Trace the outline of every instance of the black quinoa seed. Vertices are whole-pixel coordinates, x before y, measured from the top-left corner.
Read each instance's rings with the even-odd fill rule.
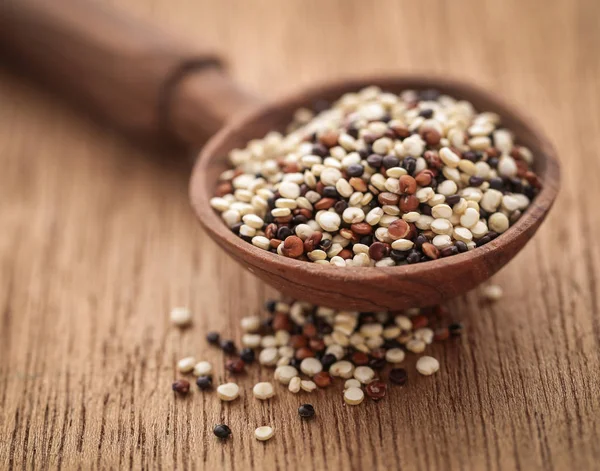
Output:
[[[314,417],[315,413],[315,411],[314,407],[310,404],[303,404],[298,408],[298,412],[301,418],[306,419],[308,419]]]
[[[321,241],[319,245],[321,249],[325,251],[329,250],[330,247],[331,249],[332,242],[333,241],[329,239],[325,239]]]
[[[323,190],[323,195],[324,197],[338,199],[339,195],[335,187],[336,186],[325,186]]]
[[[479,247],[486,244],[492,240],[486,235],[479,239],[476,243],[476,247]]]
[[[497,177],[493,177],[489,182],[490,184],[490,188],[501,191],[504,189],[504,183],[502,179]]]
[[[469,178],[469,185],[474,187],[478,187],[482,185],[485,181],[482,177],[472,176]]]
[[[402,368],[395,368],[390,371],[389,376],[389,380],[393,383],[399,385],[403,385],[407,383],[408,377],[406,370]]]
[[[382,160],[382,164],[385,169],[393,168],[398,166],[400,162],[399,161],[398,157],[397,157],[393,155],[386,155]]]
[[[440,255],[443,257],[451,256],[455,255],[459,253],[457,247],[455,246],[451,246],[444,248],[440,253]]]
[[[204,390],[208,389],[212,387],[212,380],[211,376],[201,376],[197,378],[196,383],[199,389]]]
[[[455,336],[460,336],[462,333],[463,329],[463,325],[460,323],[456,322],[449,325],[448,328],[450,335]]]
[[[227,353],[235,353],[236,349],[235,343],[231,340],[222,340],[220,344],[222,350]]]
[[[499,236],[499,234],[493,231],[490,231],[485,235],[491,239],[489,240],[493,240]]]
[[[445,200],[445,203],[451,206],[455,205],[456,204],[460,201],[461,197],[460,195],[450,195],[452,196],[447,196]]]
[[[277,237],[278,239],[283,241],[284,240],[288,237],[293,234],[291,230],[287,226],[283,226],[278,229],[277,233]]]
[[[213,431],[214,435],[221,439],[226,439],[232,434],[231,430],[227,425],[223,424],[219,424],[214,427]]]
[[[331,365],[337,361],[337,358],[332,354],[326,354],[321,358],[321,362],[322,364],[324,369],[327,370],[331,367]]]
[[[383,369],[386,365],[386,361],[385,358],[373,358],[369,360],[368,366],[375,370],[379,370]]]
[[[472,162],[476,162],[478,160],[477,157],[476,153],[472,151],[466,151],[462,153],[462,158],[468,160]]]
[[[364,168],[362,165],[358,164],[355,164],[348,166],[347,171],[349,177],[358,177],[362,176],[364,172]]]
[[[376,169],[380,168],[382,164],[382,160],[383,160],[382,156],[378,154],[372,154],[368,156],[366,160],[369,165],[370,166]]]
[[[346,132],[351,136],[356,139],[358,138],[359,129],[357,128],[355,124],[352,124],[347,127]]]
[[[371,235],[367,235],[360,238],[360,243],[365,245],[370,246],[373,242],[373,236]]]
[[[292,223],[293,225],[306,224],[308,221],[308,219],[303,215],[300,214],[295,216],[292,219]]]
[[[249,348],[243,348],[240,353],[240,358],[246,363],[250,364],[254,362],[255,360],[255,351]]]
[[[421,116],[427,119],[431,118],[433,115],[434,111],[431,109],[423,109],[419,114],[419,116]]]
[[[394,339],[386,339],[383,344],[383,348],[387,349],[400,348],[402,347],[402,345],[398,340]]]
[[[456,241],[454,245],[455,245],[459,252],[459,253],[463,253],[468,251],[468,247],[466,243],[462,241]]]
[[[406,260],[406,257],[405,252],[398,250],[392,250],[390,253],[390,257],[396,262],[401,262]]]
[[[404,158],[401,165],[407,172],[409,175],[413,175],[416,169],[416,160],[414,157],[408,156],[408,157]]]
[[[342,200],[339,201],[334,204],[334,208],[335,212],[341,215],[342,215],[346,208],[347,209],[348,208],[348,204],[346,201]]]
[[[410,252],[406,259],[406,260],[409,264],[413,264],[418,263],[421,261],[421,254],[414,250]]]
[[[320,144],[317,144],[313,145],[312,151],[314,155],[316,155],[320,157],[325,157],[327,156],[329,152],[327,148],[323,145],[319,143]]]
[[[218,332],[210,332],[206,335],[206,339],[208,343],[213,344],[218,344],[219,342],[220,336]]]
[[[422,245],[428,241],[427,237],[424,235],[421,234],[416,238],[415,243],[415,247],[420,250],[422,247]]]

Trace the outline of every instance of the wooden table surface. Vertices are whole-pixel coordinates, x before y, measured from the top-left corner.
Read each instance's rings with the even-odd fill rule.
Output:
[[[526,1],[521,0],[389,1],[312,0],[196,1],[139,0],[115,3],[139,16],[155,19],[195,40],[218,44],[230,60],[234,77],[257,92],[272,96],[318,81],[368,73],[430,72],[469,80],[493,90],[537,118],[558,149],[563,165],[563,190],[548,220],[529,246],[494,279],[505,288],[505,299],[492,306],[482,304],[476,292],[450,303],[453,312],[467,325],[464,339],[436,345],[430,351],[441,360],[441,371],[431,378],[412,375],[406,388],[394,388],[383,402],[344,407],[339,387],[311,395],[319,416],[312,424],[299,421],[296,406],[309,398],[282,391],[271,403],[257,403],[248,388],[271,372],[254,367],[243,381],[243,397],[232,404],[220,404],[215,395],[194,393],[182,400],[170,391],[176,359],[189,354],[212,359],[222,380],[224,356],[207,347],[203,335],[209,328],[239,335],[238,318],[256,312],[273,292],[232,262],[198,227],[186,198],[190,165],[173,151],[153,156],[99,126],[50,95],[2,71],[0,79],[0,469],[267,469],[539,470],[596,470],[600,459],[600,326],[598,293],[600,289],[600,178],[600,53],[600,3],[594,0]],[[174,305],[189,305],[195,314],[195,326],[182,332],[169,326],[168,311]],[[232,441],[219,444],[210,430],[218,422],[227,422],[235,433]],[[254,428],[267,422],[276,428],[275,438],[264,444],[253,439]]]

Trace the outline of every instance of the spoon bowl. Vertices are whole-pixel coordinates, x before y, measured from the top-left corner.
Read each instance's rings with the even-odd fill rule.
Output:
[[[207,144],[199,155],[190,183],[190,196],[193,207],[202,225],[211,238],[235,260],[255,275],[286,295],[316,304],[330,307],[365,311],[394,310],[433,305],[463,294],[488,279],[514,257],[534,235],[550,209],[557,195],[560,181],[560,169],[555,150],[544,135],[526,118],[493,95],[469,84],[451,80],[416,76],[400,76],[385,78],[371,78],[347,81],[317,87],[256,107],[225,125]],[[232,149],[244,147],[249,140],[263,137],[271,130],[282,131],[292,119],[294,111],[303,106],[309,106],[317,100],[334,101],[345,93],[359,90],[369,85],[376,85],[386,91],[397,93],[407,89],[436,89],[445,94],[470,101],[478,110],[496,112],[501,116],[503,125],[514,132],[517,142],[530,148],[535,158],[534,169],[543,183],[543,188],[519,220],[504,233],[489,243],[468,252],[449,257],[417,264],[392,267],[338,267],[316,264],[284,257],[258,248],[236,236],[224,223],[210,205],[220,173],[228,168],[227,155]]]

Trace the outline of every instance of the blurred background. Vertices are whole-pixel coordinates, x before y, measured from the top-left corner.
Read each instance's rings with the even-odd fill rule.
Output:
[[[271,448],[256,449],[245,442],[227,451],[206,440],[202,426],[226,415],[232,422],[281,415],[288,405],[282,400],[269,412],[244,405],[246,416],[194,402],[175,404],[169,391],[174,361],[187,351],[203,352],[202,332],[210,330],[237,332],[239,316],[257,311],[272,291],[236,265],[200,230],[188,203],[187,186],[193,158],[177,149],[152,150],[134,143],[64,103],[60,97],[13,73],[0,57],[0,468],[73,468],[80,464],[114,468],[252,467],[298,469],[309,455],[311,468],[442,469],[593,469],[600,458],[597,418],[600,325],[597,294],[600,287],[600,250],[595,237],[600,225],[595,203],[599,195],[600,97],[600,5],[599,1],[473,0],[372,1],[344,0],[129,0],[125,2],[97,0],[221,52],[234,79],[260,97],[273,98],[321,82],[366,75],[421,73],[457,78],[488,88],[533,118],[555,143],[564,168],[561,195],[538,237],[495,279],[505,287],[506,299],[499,307],[480,306],[475,293],[450,303],[468,326],[469,342],[437,351],[446,370],[432,388],[414,389],[376,411],[350,417],[342,407],[332,406],[332,421],[305,436],[299,425],[289,424]],[[195,333],[170,330],[166,313],[173,305],[188,305],[196,312]],[[392,413],[399,425],[395,430],[382,430],[369,422]],[[348,422],[356,432],[337,427]]]

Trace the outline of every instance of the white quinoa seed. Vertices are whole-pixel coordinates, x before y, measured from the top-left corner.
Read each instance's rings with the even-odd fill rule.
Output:
[[[300,364],[300,370],[306,375],[311,377],[318,373],[322,371],[322,364],[319,360],[315,358],[310,357],[304,359]]]
[[[274,378],[281,383],[287,385],[293,377],[298,376],[298,371],[295,367],[287,365],[288,366],[279,366],[275,369]]]
[[[297,376],[294,376],[290,381],[288,387],[289,391],[295,394],[299,392],[301,388],[301,378]]]
[[[188,308],[182,307],[176,307],[171,310],[170,315],[170,319],[173,324],[179,327],[185,327],[191,324],[192,318],[191,312]]]
[[[412,330],[412,322],[409,317],[403,315],[399,315],[394,318],[395,324],[399,327],[404,331],[408,331]]]
[[[210,362],[206,361],[200,361],[194,365],[193,372],[194,376],[206,376],[211,374],[212,372],[212,366]]]
[[[217,396],[223,401],[232,401],[236,399],[239,395],[239,386],[234,383],[226,383],[218,386],[216,392],[217,390]]]
[[[503,295],[503,291],[501,287],[497,285],[492,284],[485,287],[483,293],[486,299],[493,302],[497,301],[501,299]]]
[[[266,441],[272,438],[274,434],[274,431],[272,427],[268,426],[262,426],[255,429],[255,436],[257,440],[262,441]]]
[[[348,361],[342,360],[332,364],[329,370],[330,375],[336,377],[341,377],[347,379],[352,377],[354,372],[354,365]]]
[[[262,350],[259,355],[259,363],[266,366],[273,366],[278,362],[279,356],[277,348],[273,347],[269,347]]]
[[[428,345],[432,343],[434,338],[434,332],[432,329],[428,328],[421,328],[416,330],[413,334],[415,339],[420,340],[424,342]]]
[[[300,383],[301,389],[307,392],[313,392],[317,387],[317,386],[313,381],[309,380],[302,380]]]
[[[244,334],[241,339],[241,342],[244,347],[251,348],[256,348],[260,346],[261,339],[262,337],[258,334]]]
[[[420,374],[428,376],[433,374],[438,371],[440,366],[438,360],[430,356],[423,356],[417,360],[416,365],[417,370]]]
[[[406,349],[414,353],[421,353],[425,350],[426,346],[425,342],[419,339],[412,339],[406,343]]]
[[[498,233],[503,233],[508,229],[509,225],[509,220],[507,216],[500,212],[492,214],[489,218],[489,225],[490,229]]]
[[[354,378],[353,378],[346,380],[344,384],[344,389],[347,389],[351,387],[355,387],[360,388],[361,386],[361,382],[358,380]]]
[[[387,362],[395,364],[400,363],[405,359],[405,351],[400,348],[393,348],[386,351],[386,353],[385,358]]]
[[[373,380],[375,376],[375,371],[371,368],[367,366],[357,366],[355,369],[353,374],[354,378],[364,384],[367,384]]]
[[[269,250],[270,246],[270,242],[269,239],[263,236],[254,236],[252,239],[252,244],[255,246],[264,250]]]
[[[344,391],[344,399],[347,404],[352,405],[357,405],[361,403],[364,399],[364,393],[361,388],[355,387],[350,387]]]
[[[253,333],[259,330],[261,326],[261,319],[257,316],[246,316],[241,319],[240,324],[242,330],[249,333]]]
[[[278,344],[277,340],[274,335],[268,335],[261,338],[261,347],[266,348],[274,347],[278,346]]]
[[[196,363],[196,362],[195,358],[190,356],[191,357],[185,357],[178,361],[177,366],[178,370],[183,373],[188,373],[193,370]]]
[[[273,385],[269,382],[258,382],[253,388],[253,394],[257,399],[262,400],[267,400],[275,395],[275,391]]]

